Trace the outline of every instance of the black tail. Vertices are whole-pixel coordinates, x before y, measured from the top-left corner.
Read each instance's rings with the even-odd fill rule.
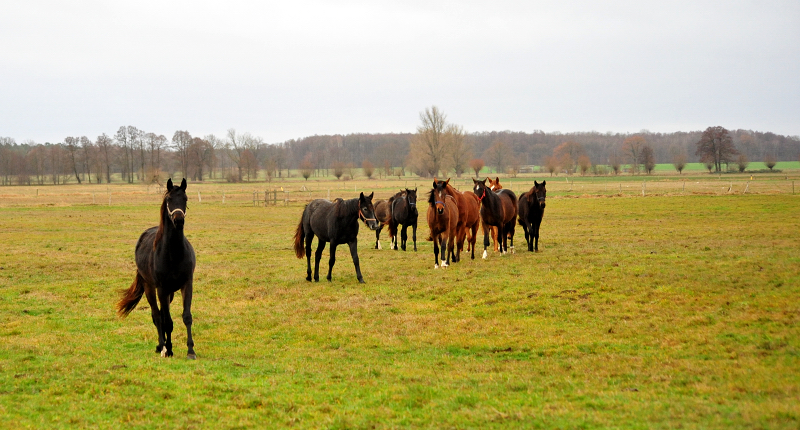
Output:
[[[122,318],[126,317],[137,305],[144,293],[144,281],[137,271],[135,279],[129,289],[122,291],[122,296],[120,301],[116,304],[118,316]]]
[[[305,256],[304,241],[304,237],[305,235],[303,225],[303,217],[302,215],[296,230],[294,238],[294,250],[297,257],[301,259]]]

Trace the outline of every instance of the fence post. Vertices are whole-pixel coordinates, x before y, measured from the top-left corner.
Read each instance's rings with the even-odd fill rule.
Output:
[[[749,180],[746,185],[746,187],[744,191],[743,190],[743,194],[747,194],[746,193],[749,187]]]
[[[683,184],[683,188],[682,193],[685,193],[685,186],[686,182],[684,179]]]
[[[226,203],[225,202],[225,193],[223,190],[222,195],[222,204]]]
[[[198,195],[198,203],[201,203],[202,201],[200,192],[199,189],[197,193]]]
[[[643,181],[642,186],[642,194],[643,198],[645,195],[646,183],[647,182]]]
[[[108,204],[110,207],[111,203],[111,192],[109,192],[108,197]]]
[[[619,193],[620,197],[622,195],[621,188],[621,183],[619,183]]]
[[[253,205],[255,208],[256,204],[256,191],[253,191]]]
[[[96,198],[95,193],[92,193],[93,199],[93,205],[96,204]]]

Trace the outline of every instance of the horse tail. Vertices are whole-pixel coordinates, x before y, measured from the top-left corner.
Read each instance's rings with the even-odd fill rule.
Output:
[[[144,293],[144,281],[138,272],[137,273],[135,279],[129,289],[122,291],[122,296],[116,306],[118,316],[124,318],[136,307],[141,298]]]
[[[302,259],[305,255],[304,242],[305,234],[303,224],[303,215],[300,219],[294,237],[294,250],[297,258]]]

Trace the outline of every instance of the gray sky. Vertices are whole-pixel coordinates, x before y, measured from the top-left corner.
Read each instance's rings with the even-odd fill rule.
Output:
[[[179,128],[195,135],[224,134],[229,127],[263,137],[269,143],[310,135],[361,132],[414,132],[423,108],[435,105],[468,131],[515,130],[632,132],[644,129],[662,132],[700,130],[712,125],[800,135],[800,3],[796,1],[518,1],[455,2],[212,1],[0,1],[0,136],[56,142],[70,135],[112,134],[123,124],[169,136]]]

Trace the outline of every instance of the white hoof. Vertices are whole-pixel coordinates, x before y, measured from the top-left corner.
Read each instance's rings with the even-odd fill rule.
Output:
[[[445,262],[444,261],[441,265],[443,269],[444,268],[449,267],[449,265]]]
[[[377,244],[378,244],[377,249],[380,250],[382,249],[380,241],[378,241]]]
[[[161,353],[161,357],[166,357],[167,350],[166,346],[163,346],[162,349]]]
[[[514,254],[515,254],[515,250],[513,246],[511,248],[511,253]]]
[[[434,269],[438,269],[439,267],[438,263],[437,265],[436,263]]]
[[[487,257],[487,252],[485,249],[482,256],[482,259],[486,259]]]

